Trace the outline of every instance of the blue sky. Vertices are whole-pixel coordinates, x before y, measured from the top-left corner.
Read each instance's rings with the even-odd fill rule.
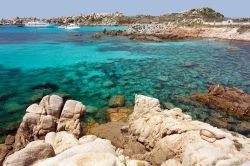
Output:
[[[158,15],[171,12],[178,12],[182,11],[186,9],[202,7],[211,7],[216,10],[222,13],[228,17],[250,17],[250,0],[0,0],[0,18],[10,18],[18,16],[30,16],[41,17],[46,18],[55,16],[59,16],[76,15],[81,13],[88,14],[94,12],[111,12],[120,11],[127,15],[146,14],[154,15]]]

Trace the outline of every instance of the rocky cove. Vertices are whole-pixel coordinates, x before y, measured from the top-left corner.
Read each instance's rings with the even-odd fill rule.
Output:
[[[250,129],[249,114],[250,110],[249,99],[250,86],[249,43],[237,41],[249,41],[249,26],[209,26],[202,23],[215,20],[220,21],[225,20],[224,16],[208,8],[204,8],[157,16],[125,16],[120,13],[108,14],[96,14],[56,18],[40,20],[59,25],[74,23],[83,26],[78,31],[65,31],[57,28],[34,29],[0,26],[0,134],[1,138],[0,153],[1,162],[5,165],[69,165],[160,165],[166,166],[183,165],[249,165],[249,139]],[[0,20],[4,24],[18,24],[37,19],[31,18],[19,18],[12,20]],[[126,24],[128,28],[117,26]],[[93,27],[87,25],[99,25]]]
[[[38,165],[66,165],[101,165],[105,166],[124,165],[137,166],[146,165],[158,165],[167,166],[192,165],[196,164],[203,165],[234,165],[249,164],[250,142],[249,138],[239,134],[216,128],[206,123],[193,120],[190,116],[183,113],[181,109],[175,108],[168,110],[163,110],[158,99],[153,98],[140,95],[135,95],[135,105],[132,113],[124,114],[124,111],[120,115],[126,119],[114,120],[104,125],[92,124],[85,134],[79,120],[86,113],[86,107],[80,102],[73,100],[68,100],[64,103],[62,97],[55,95],[43,97],[39,104],[33,104],[27,108],[26,112],[15,136],[8,136],[4,144],[1,144],[1,162],[5,165],[17,166]],[[114,104],[120,103],[119,96]],[[108,116],[113,117],[112,112]]]
[[[248,121],[234,115],[219,112],[216,108],[201,104],[197,102],[190,101],[189,97],[200,92],[205,93],[210,85],[217,83],[230,87],[238,87],[244,90],[246,93],[249,92],[249,62],[248,57],[249,49],[249,45],[235,42],[228,42],[212,40],[194,40],[170,42],[132,42],[125,37],[115,36],[102,36],[100,39],[92,38],[94,32],[54,32],[48,29],[49,32],[28,32],[33,35],[26,36],[26,32],[15,32],[14,36],[19,38],[12,38],[13,34],[12,32],[6,37],[1,34],[6,43],[1,45],[1,64],[0,76],[1,80],[0,87],[0,111],[1,115],[0,120],[0,133],[3,141],[8,134],[15,134],[27,107],[34,102],[39,102],[46,95],[56,94],[63,97],[64,101],[68,99],[75,99],[85,103],[87,110],[86,115],[80,120],[86,122],[94,120],[99,123],[104,123],[108,120],[105,116],[106,111],[115,112],[116,110],[109,109],[109,100],[118,94],[124,98],[123,106],[132,109],[134,102],[134,94],[142,94],[158,98],[166,109],[170,109],[176,106],[181,108],[185,113],[191,115],[193,119],[210,123],[218,127],[226,128],[240,133],[249,136],[249,125]],[[26,44],[10,44],[20,40]],[[38,42],[29,46],[29,42]],[[118,112],[126,112],[127,110],[122,109]],[[107,35],[111,32],[117,31],[106,31]],[[35,37],[42,39],[41,43]],[[28,31],[28,29],[20,29]]]

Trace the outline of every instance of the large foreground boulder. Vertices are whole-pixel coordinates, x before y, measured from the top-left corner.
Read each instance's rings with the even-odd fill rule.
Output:
[[[80,165],[87,166],[112,166],[117,165],[126,166],[124,165],[133,166],[146,166],[150,165],[147,162],[135,160],[131,160],[125,156],[121,155],[116,151],[116,147],[113,146],[109,140],[102,139],[98,138],[97,137],[92,135],[88,135],[83,137],[79,139],[78,144],[68,149],[61,152],[61,153],[54,157],[49,158],[45,160],[42,160],[36,163],[35,166],[50,166],[54,165],[59,166],[64,166],[65,164],[71,166],[76,166]]]
[[[39,104],[33,104],[28,107],[21,123],[19,127],[15,136],[14,143],[10,145],[7,150],[5,144],[0,148],[4,150],[0,155],[2,162],[6,156],[25,147],[28,143],[37,140],[44,140],[46,135],[51,132],[62,131],[67,131],[74,135],[75,137],[79,138],[82,133],[82,130],[80,124],[80,117],[84,114],[85,110],[85,106],[80,102],[72,100],[67,100],[64,106],[62,97],[55,95],[50,95],[52,96],[47,96],[43,97]],[[56,153],[59,153],[61,150],[56,149]],[[55,138],[61,138],[59,136]]]
[[[161,110],[160,107],[159,100],[140,95],[137,95],[135,99],[135,105],[134,112],[130,115],[128,131],[131,136],[134,137],[148,149],[148,152],[144,154],[143,158],[154,165],[158,165],[170,163],[181,163],[186,166],[193,165],[232,165],[236,163],[241,163],[250,159],[250,139],[240,135],[235,136],[228,132],[223,131],[208,124],[197,121],[193,121],[189,115],[184,114],[181,110],[177,108],[170,110]]]

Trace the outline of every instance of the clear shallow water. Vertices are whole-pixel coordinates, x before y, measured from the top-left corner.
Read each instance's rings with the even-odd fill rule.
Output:
[[[132,42],[125,37],[103,37],[100,39],[92,39],[91,35],[96,32],[105,29],[123,29],[127,27],[85,27],[75,31],[70,31],[54,28],[36,29],[28,28],[0,27],[0,135],[4,135],[15,127],[15,125],[22,117],[25,112],[25,108],[34,102],[38,101],[43,95],[55,93],[62,95],[66,95],[73,99],[81,101],[90,108],[96,107],[98,111],[86,113],[85,119],[93,118],[99,122],[105,122],[105,108],[108,104],[108,100],[114,95],[120,94],[126,96],[126,106],[133,106],[134,94],[142,94],[152,96],[160,99],[162,103],[168,105],[172,104],[181,108],[195,119],[206,121],[206,118],[218,110],[206,108],[196,103],[188,102],[180,96],[189,96],[195,93],[206,92],[209,85],[216,83],[222,84],[230,87],[234,86],[250,92],[250,47],[249,43],[234,42],[210,40],[199,40],[172,42],[154,43]],[[35,89],[34,86],[48,84],[54,84],[47,89]],[[231,51],[226,49],[229,47],[239,47],[240,51]],[[230,117],[237,123],[237,119]],[[82,36],[75,36],[76,33]]]

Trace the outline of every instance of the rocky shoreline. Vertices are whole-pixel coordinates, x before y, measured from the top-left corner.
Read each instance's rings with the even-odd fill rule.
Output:
[[[136,41],[151,42],[162,42],[167,41],[186,40],[199,39],[210,38],[215,39],[228,40],[243,41],[250,42],[250,27],[244,27],[244,31],[242,27],[208,27],[204,26],[196,27],[183,27],[173,26],[162,24],[136,24],[134,25],[130,25],[127,30],[121,31],[108,31],[104,33],[104,35],[113,36],[128,36],[130,40]],[[99,32],[99,37],[101,37],[100,33]]]
[[[196,164],[203,165],[239,165],[243,163],[249,163],[250,149],[250,139],[242,135],[219,129],[208,124],[198,121],[194,121],[190,116],[183,113],[181,109],[177,108],[169,110],[163,110],[158,99],[153,98],[140,95],[135,95],[135,104],[133,112],[113,110],[108,111],[111,122],[101,125],[98,124],[90,126],[88,130],[85,129],[85,136],[79,119],[86,113],[86,108],[82,103],[72,100],[68,100],[64,103],[62,98],[55,95],[43,97],[39,104],[33,104],[27,108],[26,113],[18,130],[15,136],[8,136],[4,144],[0,145],[1,152],[0,155],[1,162],[5,166],[9,165],[14,166],[41,165],[71,165],[99,165],[110,166],[117,165],[141,166],[156,165],[169,166],[192,165]],[[123,100],[118,95],[119,100],[115,99],[110,104],[110,106],[120,106]],[[117,118],[118,113],[122,118]]]
[[[19,26],[30,21],[42,21],[57,25],[67,25],[71,23],[76,24],[80,26],[121,26],[125,25],[129,28],[123,32],[106,32],[112,36],[116,36],[117,34],[125,36],[129,36],[130,39],[134,41],[140,41],[157,42],[166,41],[181,40],[203,38],[215,38],[220,39],[231,40],[250,41],[250,28],[248,24],[249,19],[235,19],[238,25],[225,25],[217,26],[209,23],[221,23],[226,20],[223,15],[217,12],[210,8],[201,8],[199,9],[191,9],[183,12],[177,13],[164,14],[160,16],[148,16],[144,15],[132,16],[126,16],[119,12],[113,13],[95,13],[87,15],[74,16],[62,17],[57,17],[49,19],[28,18],[24,18],[2,19],[0,21],[0,25],[15,25]],[[97,34],[98,38],[101,36]]]

